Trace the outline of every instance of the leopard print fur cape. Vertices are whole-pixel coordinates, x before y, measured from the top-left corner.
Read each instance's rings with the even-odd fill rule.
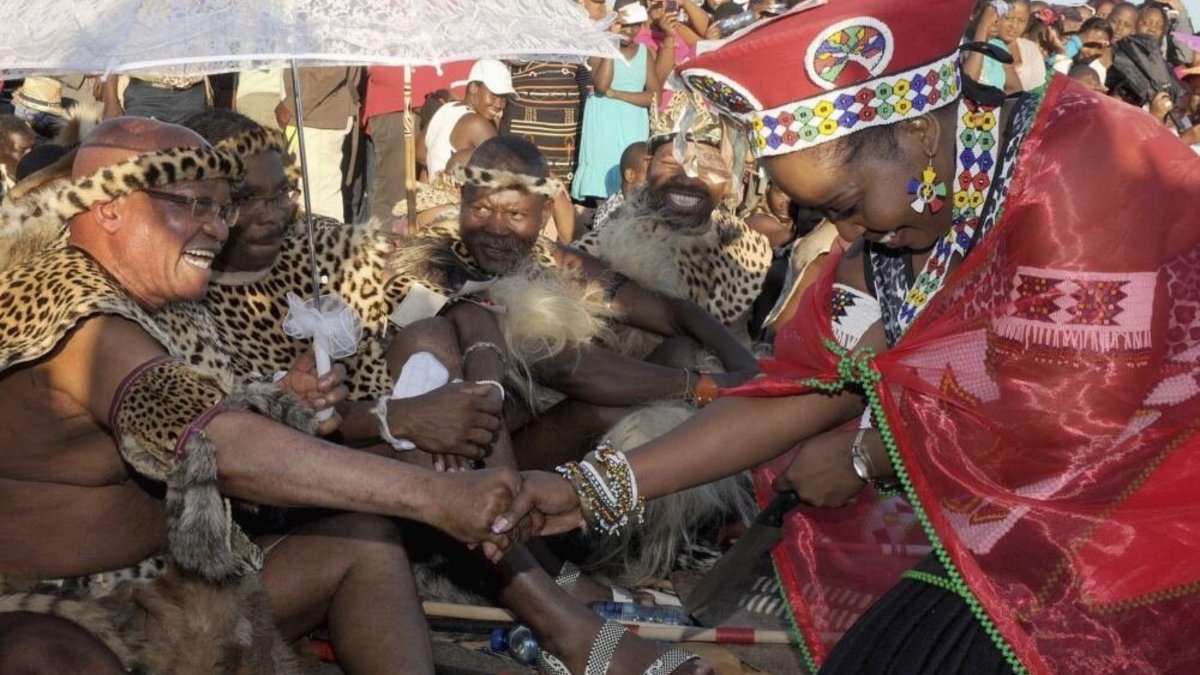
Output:
[[[274,372],[285,371],[310,347],[309,342],[288,336],[281,327],[289,309],[286,297],[289,292],[304,298],[311,297],[311,266],[307,232],[301,221],[286,237],[276,261],[264,274],[241,280],[238,275],[216,273],[203,304],[213,316],[220,339],[232,348],[233,370],[251,378],[269,378]],[[327,217],[313,216],[313,232],[324,293],[338,295],[358,313],[364,328],[357,352],[344,360],[351,400],[372,399],[391,389],[385,354],[393,336],[388,323],[393,301],[402,300],[404,295],[394,289],[385,274],[385,258],[390,248],[390,236],[376,223],[349,225]]]

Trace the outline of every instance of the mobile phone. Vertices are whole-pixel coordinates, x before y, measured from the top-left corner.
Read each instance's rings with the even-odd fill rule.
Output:
[[[677,14],[679,10],[679,0],[664,0],[663,4],[665,12],[669,14]]]

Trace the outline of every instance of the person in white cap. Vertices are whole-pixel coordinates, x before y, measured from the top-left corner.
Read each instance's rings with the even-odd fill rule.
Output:
[[[431,119],[425,131],[426,165],[430,178],[444,169],[456,153],[464,152],[468,155],[476,146],[495,135],[507,102],[506,97],[515,93],[510,72],[506,65],[497,60],[485,59],[476,62],[470,71],[466,83],[466,94],[462,102],[452,102],[441,107]],[[465,82],[457,82],[452,86],[461,86]]]

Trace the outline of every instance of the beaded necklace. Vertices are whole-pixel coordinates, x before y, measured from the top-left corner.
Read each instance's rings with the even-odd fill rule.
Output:
[[[958,105],[957,136],[961,150],[956,158],[957,171],[952,206],[952,227],[938,243],[906,295],[898,315],[901,335],[920,312],[943,287],[953,255],[965,256],[973,244],[981,213],[996,165],[994,153],[997,145],[997,111],[1000,106],[979,104],[963,96]]]

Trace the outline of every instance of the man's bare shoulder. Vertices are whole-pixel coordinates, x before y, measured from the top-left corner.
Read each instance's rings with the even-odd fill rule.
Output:
[[[132,320],[117,315],[98,315],[85,320],[72,331],[44,365],[49,384],[76,400],[98,419],[105,419],[113,397],[126,377],[137,368],[149,361],[167,355],[167,351],[141,326]]]

